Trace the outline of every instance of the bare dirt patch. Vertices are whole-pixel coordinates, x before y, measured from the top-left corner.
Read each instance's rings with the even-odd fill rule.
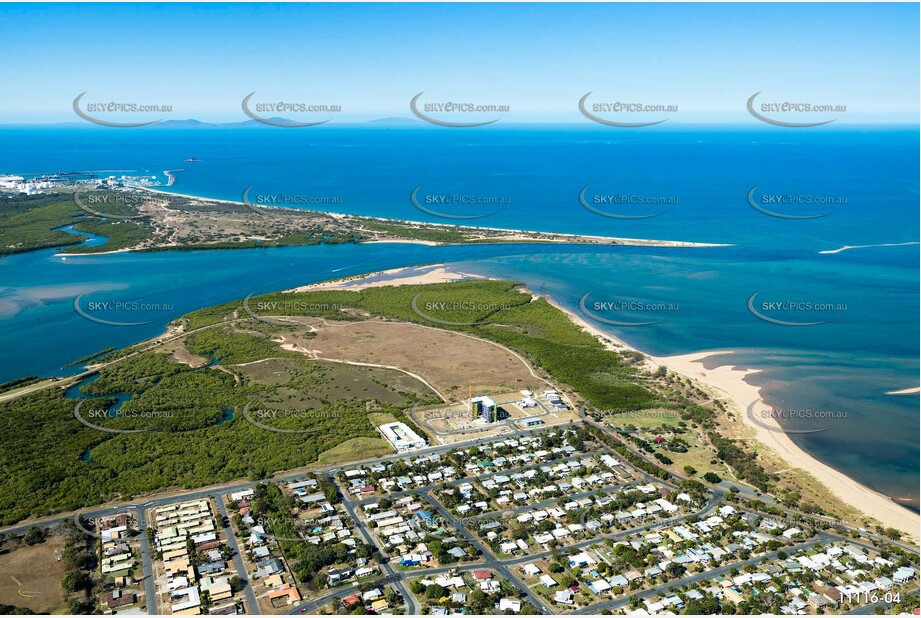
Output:
[[[66,613],[67,609],[61,584],[65,572],[64,563],[55,558],[63,553],[64,539],[51,535],[45,542],[31,546],[23,544],[0,554],[0,604],[29,608],[37,613]]]
[[[543,387],[544,383],[533,377],[525,363],[510,352],[485,341],[455,333],[408,323],[376,321],[331,323],[320,328],[309,340],[299,340],[297,336],[291,337],[288,342],[316,352],[316,357],[397,367],[420,376],[451,401],[467,398],[470,384],[476,392],[513,391]]]
[[[161,350],[169,354],[172,360],[178,363],[187,365],[192,368],[197,368],[205,366],[209,364],[209,359],[199,356],[193,354],[188,350],[184,339],[177,339],[161,346]]]

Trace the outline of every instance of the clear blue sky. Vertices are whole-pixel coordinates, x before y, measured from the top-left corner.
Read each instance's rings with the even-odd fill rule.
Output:
[[[87,90],[91,99],[174,105],[173,117],[218,121],[245,120],[239,108],[242,97],[255,90],[264,99],[340,104],[344,110],[337,118],[358,120],[386,116],[409,116],[408,99],[424,89],[428,98],[511,105],[515,120],[581,121],[575,103],[589,90],[601,101],[625,100],[678,106],[685,119],[743,121],[745,100],[758,90],[771,100],[799,100],[848,105],[848,121],[917,121],[919,105],[919,8],[917,4],[402,4],[227,4],[0,4],[0,123],[74,121],[72,98]]]

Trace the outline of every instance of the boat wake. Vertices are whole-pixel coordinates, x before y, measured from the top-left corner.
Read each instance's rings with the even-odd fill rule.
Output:
[[[917,245],[921,244],[917,240],[912,242],[896,243],[876,244],[852,246],[844,246],[838,249],[820,251],[819,254],[837,254],[848,250],[855,249],[881,247],[904,246]]]

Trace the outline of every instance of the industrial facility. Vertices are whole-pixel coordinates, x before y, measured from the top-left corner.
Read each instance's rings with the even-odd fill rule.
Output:
[[[400,422],[396,422],[381,425],[377,428],[399,454],[423,448],[427,446],[427,441],[423,438],[419,436],[405,424]]]

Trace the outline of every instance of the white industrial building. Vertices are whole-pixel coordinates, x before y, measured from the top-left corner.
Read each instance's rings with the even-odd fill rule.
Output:
[[[404,423],[398,422],[380,425],[378,429],[387,440],[388,440],[398,453],[402,453],[423,448],[427,446],[426,440],[418,435]]]

